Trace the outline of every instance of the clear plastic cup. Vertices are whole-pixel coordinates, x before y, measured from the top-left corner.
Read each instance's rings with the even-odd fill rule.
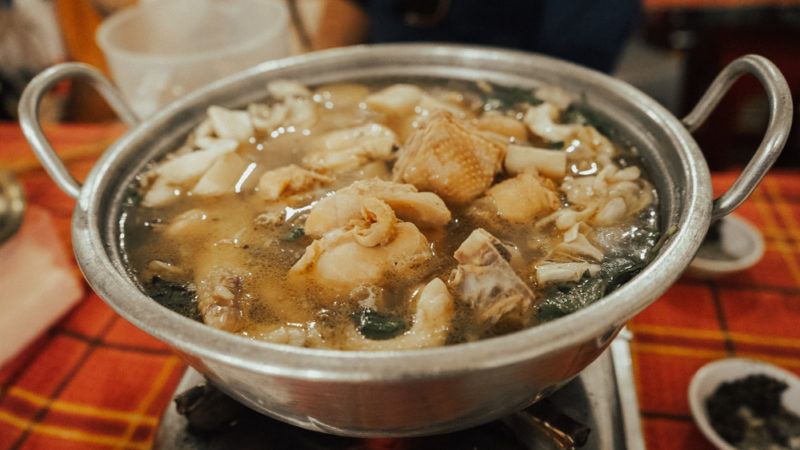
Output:
[[[208,83],[268,60],[287,56],[289,52],[289,15],[284,3],[277,0],[150,0],[117,12],[102,23],[97,32],[96,39],[105,56],[114,80],[134,111],[142,118],[149,116],[168,103]]]

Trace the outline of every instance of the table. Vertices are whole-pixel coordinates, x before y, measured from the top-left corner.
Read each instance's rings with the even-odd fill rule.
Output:
[[[800,373],[800,181],[800,171],[773,171],[738,212],[765,232],[766,256],[757,266],[745,273],[714,282],[701,282],[683,279],[628,325],[635,335],[632,346],[635,374],[648,449],[711,449],[691,420],[685,395],[690,377],[700,366],[715,359],[736,355],[762,359]],[[158,422],[185,365],[162,344],[121,319],[87,288],[86,299],[11,362],[0,369],[0,449],[109,448],[148,449]],[[16,125],[0,123],[0,167],[13,168],[23,180],[29,203],[45,208],[53,214],[65,244],[69,246],[69,221],[74,202],[61,192],[39,168]],[[77,177],[84,176],[101,150],[125,131],[118,124],[104,125],[60,125],[47,128],[48,134]],[[737,175],[732,172],[714,174],[714,188],[720,193]]]

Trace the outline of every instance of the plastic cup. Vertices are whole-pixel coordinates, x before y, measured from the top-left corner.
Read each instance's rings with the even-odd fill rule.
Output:
[[[274,0],[152,0],[117,12],[102,23],[97,32],[96,39],[106,58],[112,77],[136,114],[144,119],[172,101],[211,82],[268,60],[289,55],[289,16],[284,3]]]

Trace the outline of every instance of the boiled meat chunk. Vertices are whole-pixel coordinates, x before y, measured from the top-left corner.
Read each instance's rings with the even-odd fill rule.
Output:
[[[328,177],[302,168],[294,164],[290,164],[264,173],[259,180],[259,193],[262,198],[271,201],[277,200],[283,196],[301,193],[328,183],[332,180]]]
[[[518,143],[527,141],[527,130],[525,125],[513,117],[501,114],[496,113],[486,113],[476,121],[476,127],[482,130],[494,133],[507,139]]]
[[[393,158],[393,151],[397,146],[397,137],[393,131],[381,125],[372,123],[352,128],[330,132],[320,137],[313,146],[319,149],[303,157],[303,164],[315,170],[322,171],[338,171],[355,169],[369,162],[389,160]]]
[[[432,191],[449,203],[464,204],[478,197],[490,187],[495,176],[501,168],[506,149],[504,144],[486,136],[466,121],[458,119],[450,112],[440,111],[431,115],[430,119],[417,131],[411,136],[405,146],[400,150],[398,159],[393,170],[394,181],[409,183],[421,190]]]
[[[243,284],[250,275],[244,264],[244,254],[242,250],[231,246],[223,245],[205,249],[197,254],[194,263],[194,280],[197,290],[198,308],[204,323],[219,329],[234,332],[239,331],[244,325],[244,312],[245,304]]]
[[[488,190],[486,198],[496,210],[498,216],[513,223],[523,223],[534,219],[539,216],[548,214],[559,207],[559,197],[549,185],[533,173],[525,172],[515,177],[499,183]]]
[[[394,338],[385,340],[373,340],[365,338],[354,328],[349,329],[346,349],[353,350],[394,350],[417,349],[433,347],[444,345],[452,326],[452,321],[455,311],[455,306],[453,298],[444,282],[435,277],[422,289],[416,306],[413,325],[407,332]]]
[[[415,108],[421,100],[424,93],[419,87],[407,84],[396,84],[368,96],[364,101],[370,109],[387,115],[402,116],[413,114]]]
[[[343,230],[338,228],[326,234],[320,239],[313,241],[307,248],[304,254],[290,270],[290,275],[296,276],[300,275],[321,285],[350,289],[362,284],[377,284],[386,280],[389,274],[400,274],[415,267],[431,258],[432,254],[427,238],[412,224],[407,222],[399,222],[393,227],[394,235],[390,241],[382,245],[370,246],[362,245],[356,237],[358,229]]]
[[[444,226],[451,220],[451,213],[442,200],[435,194],[428,192],[420,192],[412,185],[373,179],[357,181],[320,200],[311,211],[305,225],[305,232],[312,236],[320,236],[330,230],[346,226],[353,220],[358,218],[366,198],[373,197],[387,203],[399,218],[413,223],[422,228]]]
[[[534,294],[515,272],[510,264],[511,252],[504,244],[484,229],[478,228],[472,232],[456,251],[454,255],[459,264],[452,274],[450,283],[462,301],[466,302],[474,311],[477,319],[480,323],[494,324],[504,317],[512,318],[524,325],[527,321],[524,313],[529,309],[534,298]]]

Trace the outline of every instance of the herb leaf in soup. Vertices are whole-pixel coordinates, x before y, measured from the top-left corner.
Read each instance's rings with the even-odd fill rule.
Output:
[[[430,78],[411,78],[308,87],[290,80],[271,83],[262,100],[237,111],[214,106],[175,152],[149,164],[131,185],[121,218],[120,249],[144,292],[166,307],[225,331],[278,344],[344,350],[412,350],[490,338],[568,315],[597,301],[646,267],[659,245],[658,197],[635,153],[614,138],[612,125],[582,106],[575,94],[550,85],[533,89]]]
[[[356,319],[358,331],[366,338],[376,340],[383,340],[392,338],[402,333],[406,328],[406,322],[401,318],[382,313],[372,309],[367,308],[362,310],[357,314]]]

